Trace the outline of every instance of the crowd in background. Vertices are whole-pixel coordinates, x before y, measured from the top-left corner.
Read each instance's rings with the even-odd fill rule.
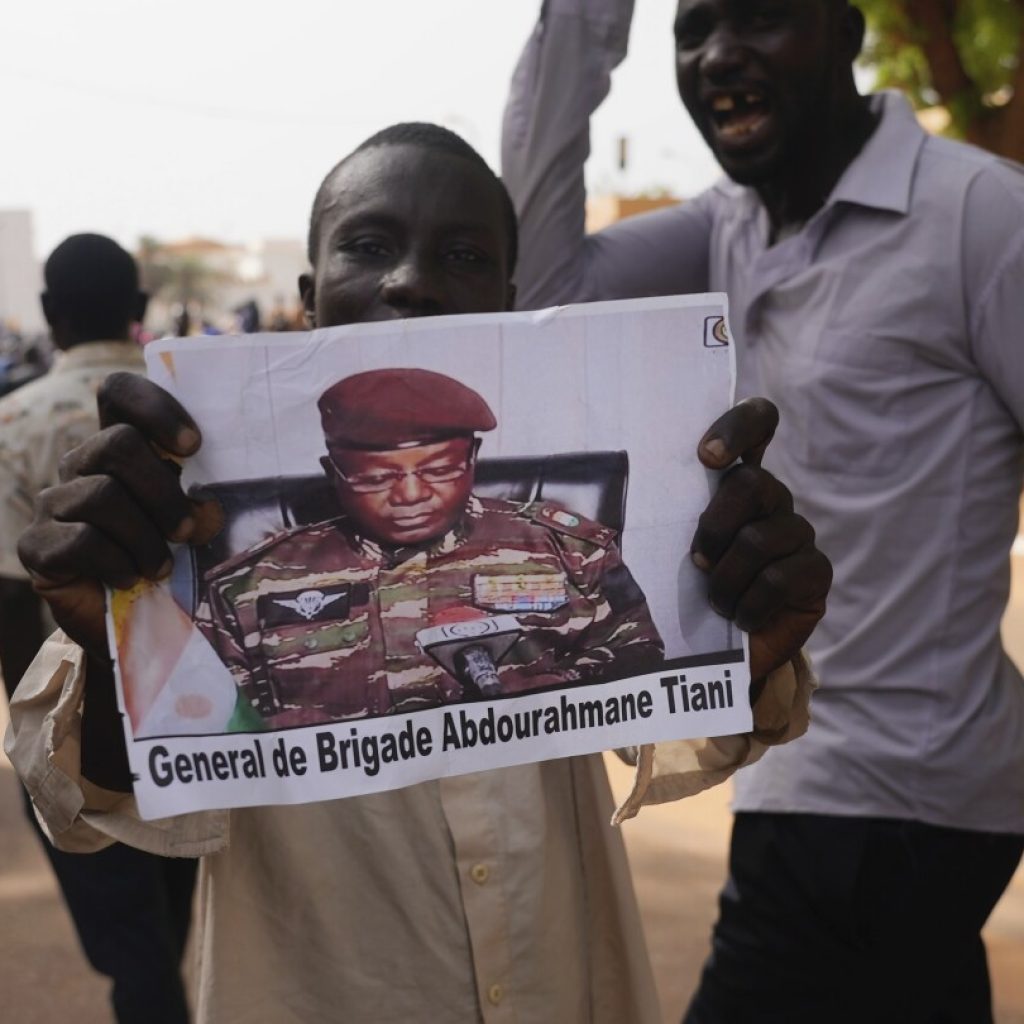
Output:
[[[249,300],[225,315],[204,315],[201,309],[178,304],[173,310],[169,321],[162,329],[151,323],[134,325],[133,332],[136,341],[142,345],[157,338],[169,336],[204,336],[269,332],[301,331],[306,328],[301,308],[295,303],[277,303],[264,313],[255,300]],[[52,363],[54,348],[49,331],[24,332],[14,323],[0,321],[0,397],[45,373]]]

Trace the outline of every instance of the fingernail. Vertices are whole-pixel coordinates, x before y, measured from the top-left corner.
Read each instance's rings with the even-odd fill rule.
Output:
[[[196,521],[194,517],[190,516],[186,516],[179,524],[169,538],[173,542],[178,543],[182,543],[188,540],[192,535],[196,526]]]
[[[728,456],[728,450],[724,442],[719,438],[713,438],[705,442],[704,447],[704,452],[717,462],[724,462]]]
[[[691,559],[698,569],[704,572],[710,571],[712,567],[711,563],[708,558],[701,553],[695,551],[691,553]]]
[[[178,451],[186,453],[190,453],[198,447],[200,442],[200,436],[197,430],[189,427],[182,427],[176,436],[176,446]]]

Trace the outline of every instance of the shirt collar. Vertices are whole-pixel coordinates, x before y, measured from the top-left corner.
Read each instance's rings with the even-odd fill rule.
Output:
[[[136,362],[141,366],[145,363],[140,345],[130,341],[93,341],[78,344],[69,349],[57,352],[54,357],[52,371],[59,372],[87,367]]]
[[[907,100],[898,92],[886,91],[872,96],[870,100],[873,111],[880,116],[877,126],[860,152],[850,164],[834,188],[827,204],[847,203],[905,214],[909,212],[918,155],[927,136],[919,124]]]
[[[895,91],[883,91],[868,98],[872,109],[879,118],[877,126],[861,150],[840,177],[823,209],[842,203],[893,211],[904,215],[909,212],[913,183],[919,152],[927,136],[919,124],[909,104],[901,94]],[[714,187],[728,199],[728,206],[739,219],[767,217],[756,189],[738,184],[725,177]]]

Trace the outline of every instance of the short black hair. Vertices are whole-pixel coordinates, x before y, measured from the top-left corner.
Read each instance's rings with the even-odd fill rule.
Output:
[[[439,125],[423,122],[404,122],[391,125],[373,134],[335,165],[324,178],[316,193],[310,218],[307,246],[307,253],[310,263],[314,266],[319,245],[319,225],[330,191],[330,185],[335,175],[351,157],[362,151],[383,146],[414,145],[459,157],[470,161],[488,175],[498,189],[502,206],[507,236],[507,252],[510,275],[515,270],[518,254],[518,222],[513,203],[504,182],[494,172],[476,150],[458,134]]]
[[[139,308],[139,276],[137,266],[132,256],[112,239],[98,234],[83,233],[70,236],[53,250],[44,265],[44,279],[49,309],[53,315],[67,320],[72,329],[85,340],[116,339],[123,337],[126,327],[136,318]]]

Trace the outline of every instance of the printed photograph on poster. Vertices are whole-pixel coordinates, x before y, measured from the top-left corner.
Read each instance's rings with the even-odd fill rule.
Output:
[[[202,431],[202,449],[184,465],[182,481],[210,529],[205,544],[177,547],[170,580],[110,593],[108,621],[137,800],[145,818],[211,808],[322,800],[395,788],[445,776],[662,740],[737,733],[751,728],[744,636],[708,607],[704,580],[688,557],[690,539],[716,481],[696,460],[696,441],[730,403],[733,359],[723,296],[708,295],[592,304],[528,313],[403,320],[302,333],[157,341],[146,347],[148,374],[186,407]]]

